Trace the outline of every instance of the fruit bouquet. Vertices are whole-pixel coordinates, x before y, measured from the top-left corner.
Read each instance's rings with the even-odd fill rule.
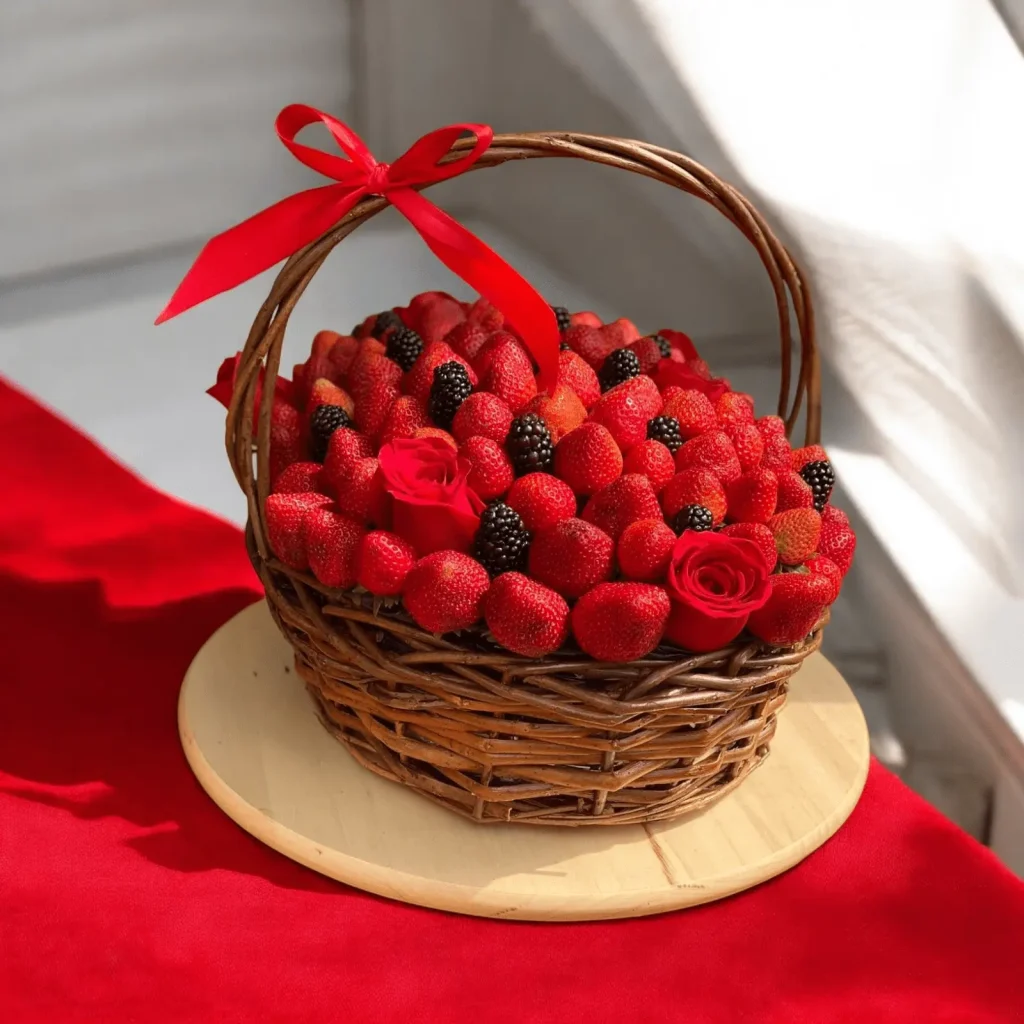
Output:
[[[766,756],[791,675],[814,649],[853,557],[855,539],[844,514],[829,502],[835,475],[818,441],[819,392],[810,303],[798,269],[759,215],[736,191],[687,158],[636,142],[566,134],[494,136],[483,126],[457,126],[426,137],[392,166],[377,163],[349,128],[311,108],[289,107],[279,117],[278,132],[292,152],[339,182],[298,212],[285,201],[209,243],[163,316],[174,314],[288,256],[242,352],[224,362],[211,393],[228,407],[228,453],[249,502],[248,547],[276,622],[294,648],[296,665],[324,722],[362,765],[477,821],[572,825],[630,823],[668,818],[700,808],[731,790]],[[665,328],[644,335],[633,323],[550,306],[499,257],[420,195],[419,188],[472,167],[546,156],[577,157],[653,176],[712,203],[741,229],[761,256],[776,292],[783,345],[783,384],[778,415],[757,415],[752,398],[714,376],[686,333]],[[278,371],[289,312],[334,245],[390,202],[410,220],[436,254],[481,294],[470,302],[436,290],[367,317],[347,335],[323,329],[288,381]],[[349,159],[332,156],[294,142],[296,130],[323,120]],[[793,448],[787,438],[807,397],[805,445]],[[794,397],[789,362],[795,320],[801,357]]]

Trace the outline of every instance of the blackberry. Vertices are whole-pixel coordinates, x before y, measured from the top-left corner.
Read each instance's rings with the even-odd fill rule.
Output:
[[[394,361],[405,371],[410,370],[423,350],[424,344],[422,339],[418,333],[410,328],[400,327],[388,337],[386,345],[386,356]]]
[[[659,334],[655,334],[650,337],[657,345],[663,358],[667,358],[670,357],[672,349],[668,340]]]
[[[835,474],[830,462],[822,460],[808,463],[801,469],[800,474],[812,489],[815,509],[820,512],[829,500],[835,481]]]
[[[571,325],[571,319],[569,311],[565,307],[559,306],[551,306],[555,315],[558,326],[560,332],[565,332]]]
[[[404,324],[400,317],[392,308],[381,312],[376,315],[371,333],[374,338],[381,339],[386,331],[390,329],[400,330],[404,329]]]
[[[496,502],[487,506],[481,514],[479,527],[474,542],[473,557],[480,562],[492,577],[508,571],[523,571],[531,538],[518,513],[504,502]]]
[[[653,418],[647,422],[647,438],[658,441],[665,445],[673,454],[682,446],[683,442],[679,421],[675,417],[661,415]]]
[[[638,356],[628,348],[620,348],[611,352],[606,358],[599,374],[599,379],[602,391],[605,392],[622,383],[640,374],[640,362]]]
[[[713,529],[713,517],[711,511],[705,506],[697,504],[692,504],[686,506],[678,512],[673,522],[673,528],[677,534],[682,534],[685,530],[706,531]]]
[[[554,446],[547,425],[541,417],[534,413],[526,413],[513,420],[506,441],[506,449],[518,477],[540,471],[550,472],[554,458]]]
[[[566,351],[571,349],[568,343],[563,340],[560,342],[559,349],[561,351]]]
[[[428,413],[436,425],[448,431],[451,427],[454,416],[463,402],[472,393],[472,385],[465,367],[453,359],[435,368],[428,403]]]
[[[323,462],[326,455],[330,438],[336,429],[350,426],[351,420],[345,409],[339,406],[324,404],[318,406],[311,415],[309,420],[311,457],[318,462]]]

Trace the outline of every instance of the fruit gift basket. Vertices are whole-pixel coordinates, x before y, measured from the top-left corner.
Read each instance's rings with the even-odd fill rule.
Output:
[[[393,165],[378,163],[350,128],[311,107],[290,106],[278,117],[278,135],[295,156],[336,182],[285,200],[207,243],[161,320],[286,260],[239,353],[224,362],[211,393],[227,406],[227,455],[248,502],[247,545],[274,620],[294,650],[296,670],[325,726],[360,765],[476,822],[579,826],[639,823],[672,818],[703,808],[741,784],[767,755],[792,676],[816,648],[854,553],[855,539],[844,514],[829,502],[835,477],[819,442],[820,389],[810,296],[797,265],[747,199],[688,157],[637,141],[561,132],[497,135],[483,125],[454,125],[424,137]],[[647,176],[710,203],[749,239],[774,289],[781,344],[779,414],[756,416],[753,399],[713,374],[686,333],[554,307],[477,238],[427,200],[420,189],[467,171],[533,158],[577,159]],[[410,220],[432,251],[479,295],[465,302],[437,290],[368,316],[348,334],[323,329],[288,381],[279,367],[289,316],[333,247],[390,204]],[[297,132],[316,121],[325,124],[344,156],[296,143]],[[788,438],[803,412],[804,445],[793,448]]]

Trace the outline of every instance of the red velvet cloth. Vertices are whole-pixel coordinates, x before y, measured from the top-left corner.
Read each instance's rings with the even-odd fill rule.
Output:
[[[191,776],[177,742],[175,706],[180,679],[204,637],[259,594],[236,529],[151,490],[58,418],[0,382],[0,1004],[4,1023],[281,1021],[422,1022],[687,1022],[988,1024],[1023,1019],[1024,888],[988,852],[948,823],[882,768],[873,766],[861,804],[838,835],[793,871],[755,890],[703,908],[634,921],[572,925],[518,924],[447,915],[387,901],[331,882],[266,849],[219,813]]]

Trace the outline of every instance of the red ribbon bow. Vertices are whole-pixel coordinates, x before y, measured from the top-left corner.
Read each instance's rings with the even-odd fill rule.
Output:
[[[458,276],[501,311],[516,328],[538,365],[541,386],[551,390],[557,379],[559,334],[553,310],[534,288],[487,245],[414,189],[461,174],[477,161],[493,140],[493,130],[484,124],[454,124],[424,135],[393,164],[379,163],[358,136],[348,126],[329,115],[306,105],[294,104],[283,108],[274,125],[281,141],[300,162],[337,182],[292,195],[209,240],[155,323],[162,322],[253,277],[291,255],[323,234],[367,195],[383,195],[408,219],[434,254]],[[295,142],[299,130],[318,121],[326,126],[348,159]],[[477,137],[473,149],[450,163],[438,165],[459,136],[468,131]]]

